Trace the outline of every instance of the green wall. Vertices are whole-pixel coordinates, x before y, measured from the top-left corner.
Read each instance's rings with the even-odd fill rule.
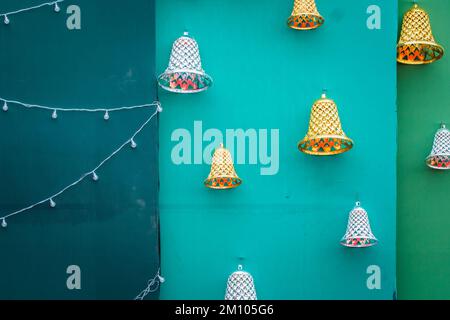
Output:
[[[366,27],[367,9],[374,1],[344,1],[324,0],[316,1],[326,21],[320,29],[308,32],[290,30],[285,23],[292,9],[293,1],[205,1],[158,0],[156,4],[157,27],[157,71],[162,72],[167,66],[172,42],[186,30],[199,42],[204,68],[215,80],[213,87],[202,94],[180,95],[159,91],[165,110],[161,118],[160,141],[161,189],[160,193],[162,268],[166,281],[160,290],[162,299],[223,299],[228,275],[242,262],[255,279],[259,299],[392,299],[395,289],[396,142],[396,71],[395,52],[397,21],[397,4],[393,1],[375,1],[382,9],[382,30],[370,30]],[[235,190],[215,191],[204,188],[203,182],[210,170],[208,163],[176,165],[171,158],[172,149],[179,143],[171,138],[176,129],[185,128],[194,137],[194,123],[202,120],[203,131],[215,127],[223,133],[228,129],[279,129],[279,170],[277,175],[260,175],[261,164],[236,164],[236,170],[245,183]],[[355,148],[349,152],[335,157],[320,158],[304,155],[297,150],[296,144],[306,133],[311,105],[320,95],[324,87],[337,103],[345,132],[355,140]],[[369,213],[374,233],[380,240],[379,245],[365,249],[347,249],[338,244],[346,228],[348,214],[358,196]],[[366,286],[368,265],[379,265],[382,273],[382,290],[368,290]],[[209,144],[205,141],[199,152]]]
[[[46,204],[8,220],[8,228],[0,230],[0,299],[132,299],[145,287],[158,268],[158,213],[157,209],[158,175],[158,128],[156,118],[136,139],[138,149],[127,148],[97,172],[101,180],[95,183],[89,179],[55,199],[57,207],[51,210]],[[156,99],[155,81],[154,2],[145,0],[122,2],[78,0],[63,3],[58,14],[48,7],[10,17],[11,23],[7,26],[0,24],[0,96],[32,103],[69,108],[100,106],[124,106],[151,102]],[[92,168],[131,136],[140,125],[153,113],[154,109],[112,113],[109,122],[103,121],[103,114],[60,113],[56,121],[51,119],[51,112],[24,109],[11,105],[9,112],[0,112],[0,216],[47,197]],[[81,30],[69,31],[66,26],[66,6],[77,3],[81,9]],[[68,290],[66,285],[68,265],[78,265],[81,269],[81,290]],[[34,0],[1,0],[0,13],[43,2]]]
[[[424,160],[431,150],[434,135],[442,120],[450,126],[450,80],[449,76],[450,64],[449,54],[450,44],[450,35],[448,27],[448,14],[450,10],[450,1],[430,0],[417,2],[430,14],[433,33],[437,42],[447,50],[442,59],[430,65],[420,66],[398,65],[398,121],[399,125],[398,190],[398,218],[397,241],[398,265],[397,269],[399,299],[450,299],[450,232],[450,216],[448,207],[450,177],[448,172],[435,171],[426,166]],[[400,0],[399,5],[399,24],[403,15],[411,5],[410,1]]]

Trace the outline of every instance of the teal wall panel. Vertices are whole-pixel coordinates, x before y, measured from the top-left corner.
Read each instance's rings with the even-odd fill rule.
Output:
[[[432,29],[436,40],[446,51],[442,59],[429,65],[421,66],[398,65],[398,114],[399,136],[398,179],[398,293],[400,299],[450,299],[450,285],[448,280],[450,276],[450,236],[448,231],[450,227],[450,217],[448,208],[450,173],[432,170],[426,166],[425,159],[431,151],[434,135],[442,121],[450,127],[450,109],[448,101],[450,100],[450,61],[449,57],[450,37],[448,26],[448,14],[450,10],[450,2],[438,0],[417,1],[430,15]],[[400,24],[404,13],[411,7],[410,1],[400,0],[399,5],[399,20]]]
[[[290,30],[285,23],[292,9],[293,1],[170,1],[158,0],[156,4],[157,20],[157,71],[162,72],[167,66],[172,42],[186,30],[198,41],[205,69],[214,79],[214,85],[208,92],[192,95],[178,95],[160,91],[160,99],[165,107],[161,120],[160,139],[161,190],[160,195],[162,255],[162,269],[166,279],[161,292],[162,299],[223,299],[227,277],[240,262],[254,275],[259,299],[392,299],[395,290],[396,138],[396,72],[395,51],[397,24],[397,4],[393,1],[347,1],[318,0],[317,5],[326,22],[320,29],[308,32]],[[208,163],[175,165],[171,153],[178,142],[171,139],[173,133],[186,128],[193,138],[201,141],[194,131],[194,121],[201,121],[203,132],[214,127],[225,134],[226,129],[255,129],[279,130],[279,140],[274,140],[279,152],[279,169],[277,175],[261,175],[262,164],[236,164],[236,170],[245,182],[236,190],[220,191],[207,190],[202,183],[210,169]],[[297,151],[297,143],[306,133],[311,105],[320,95],[323,87],[337,103],[345,132],[355,141],[354,149],[340,156],[321,158],[308,156]],[[378,246],[366,249],[347,249],[338,244],[346,228],[348,214],[358,196],[369,213],[374,233],[381,240]],[[369,30],[366,26],[367,8],[374,4],[381,8],[381,30]],[[377,264],[381,269],[381,290],[368,290],[366,268]],[[199,151],[208,146],[209,142],[200,143]]]
[[[125,149],[98,172],[100,179],[96,184],[89,179],[55,199],[57,206],[53,211],[45,205],[8,220],[9,228],[0,230],[0,299],[133,299],[147,284],[148,279],[154,276],[159,266],[158,247],[158,128],[156,119],[135,139],[139,146],[136,150]],[[150,102],[156,100],[154,2],[144,0],[122,2],[77,0],[64,2],[58,14],[48,7],[10,17],[10,26],[0,25],[0,96],[32,103],[69,108],[103,106],[111,107],[132,105]],[[59,114],[57,121],[51,120],[51,112],[23,109],[10,105],[10,111],[0,113],[0,216],[47,197],[92,168],[131,136],[144,121],[153,113],[155,109],[139,110],[111,114],[111,119],[105,123],[102,114]],[[66,6],[76,3],[81,9],[81,30],[71,31],[66,28]],[[81,290],[68,290],[66,286],[66,267],[77,264],[81,269]],[[0,12],[26,7],[43,2],[35,0],[1,0]],[[158,292],[148,297],[158,298]]]

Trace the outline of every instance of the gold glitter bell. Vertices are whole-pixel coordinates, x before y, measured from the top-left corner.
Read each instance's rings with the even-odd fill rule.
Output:
[[[287,23],[289,27],[294,29],[301,30],[307,30],[314,29],[320,26],[324,23],[324,19],[318,11],[314,0],[295,0],[293,10],[290,17],[288,18]]]
[[[397,61],[404,64],[426,64],[431,63],[442,58],[444,51],[440,45],[436,43],[432,33],[429,16],[425,10],[414,4],[413,7],[406,12],[403,18],[401,34],[397,47]]]
[[[237,175],[235,171],[231,155],[229,151],[221,144],[215,151],[212,160],[211,169],[210,173],[208,177],[204,182],[205,186],[209,188],[216,189],[229,189],[234,188],[240,185],[242,181]]]
[[[347,137],[342,128],[336,104],[332,99],[328,99],[324,93],[321,98],[314,103],[311,112],[308,132],[307,133],[303,140],[298,143],[298,149],[305,153],[313,155],[333,155],[342,153],[350,150],[353,146],[353,141]]]

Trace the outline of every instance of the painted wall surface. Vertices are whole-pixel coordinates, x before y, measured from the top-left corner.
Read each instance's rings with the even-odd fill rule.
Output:
[[[259,299],[392,299],[395,290],[396,140],[396,71],[395,52],[397,21],[397,4],[393,1],[341,1],[325,0],[317,1],[319,10],[326,20],[324,26],[314,31],[305,32],[290,30],[285,23],[292,9],[293,1],[205,1],[158,0],[156,4],[157,20],[157,71],[162,72],[167,66],[172,42],[186,30],[199,42],[204,69],[214,78],[214,86],[202,94],[182,95],[159,91],[160,98],[165,108],[161,119],[160,144],[161,186],[160,199],[161,221],[162,269],[166,280],[161,290],[162,299],[223,299],[228,275],[241,263],[254,277]],[[236,164],[236,170],[244,182],[238,189],[215,192],[204,187],[203,182],[211,167],[202,160],[201,152],[211,141],[202,142],[202,134],[213,127],[225,135],[226,129],[254,129],[260,142],[265,141],[263,129],[267,129],[269,150],[274,160],[279,149],[279,167],[276,175],[261,175],[263,157],[258,157],[257,164],[249,164],[250,146],[247,142],[245,164]],[[299,153],[297,143],[306,133],[311,105],[320,95],[323,87],[337,103],[345,132],[355,141],[355,147],[350,152],[333,157],[314,157]],[[374,233],[380,240],[379,245],[365,249],[346,249],[338,243],[345,231],[348,215],[358,197],[368,212]],[[191,147],[192,154],[184,155],[196,164],[175,165],[172,150],[180,141]],[[381,8],[381,30],[369,30],[366,25],[368,7],[374,4]],[[381,267],[381,289],[369,290],[366,284],[370,264]],[[172,134],[190,134],[192,140],[172,141]],[[431,138],[434,123],[429,125],[427,138]],[[235,161],[243,153],[233,149]],[[271,129],[279,130],[278,141]],[[212,142],[216,146],[221,139],[216,137]]]
[[[450,253],[450,212],[448,208],[450,173],[432,170],[425,165],[425,158],[430,153],[435,133],[442,121],[450,126],[450,107],[448,102],[450,98],[450,61],[449,57],[450,37],[448,26],[448,14],[450,10],[450,1],[429,0],[417,2],[429,13],[435,40],[447,50],[442,59],[432,64],[423,66],[398,65],[398,113],[399,127],[398,188],[398,235],[398,293],[400,299],[450,299]],[[403,0],[399,1],[399,22],[411,5],[410,1]]]
[[[157,192],[158,184],[158,128],[156,119],[135,139],[139,146],[136,150],[125,149],[97,172],[101,180],[94,182],[89,179],[55,199],[57,207],[53,209],[43,205],[27,213],[8,220],[8,228],[0,230],[0,299],[133,299],[147,284],[148,279],[154,276],[159,265]],[[156,99],[155,75],[154,2],[143,0],[123,2],[77,0],[73,2],[81,8],[81,30],[69,31],[66,26],[66,9],[72,2],[64,2],[59,13],[48,7],[10,17],[10,26],[0,25],[0,96],[32,103],[69,108],[103,106],[111,107],[133,105],[151,102]],[[10,111],[0,113],[0,216],[47,197],[90,170],[131,136],[144,121],[153,113],[154,109],[112,113],[109,122],[103,121],[103,114],[60,113],[57,120],[51,120],[51,111],[26,110],[10,105]],[[81,290],[68,290],[66,269],[70,265],[78,265],[81,269]],[[1,0],[0,13],[41,3],[35,0]],[[150,299],[159,297],[156,292]]]

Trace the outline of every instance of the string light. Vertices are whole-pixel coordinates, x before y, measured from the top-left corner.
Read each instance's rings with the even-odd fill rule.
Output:
[[[150,279],[146,288],[137,296],[136,296],[134,300],[142,300],[150,293],[156,292],[161,284],[165,282],[165,280],[160,274],[160,270],[159,268],[154,278]]]
[[[137,146],[136,142],[132,139],[131,140],[131,148],[135,149]]]
[[[55,109],[52,114],[52,119],[57,119],[58,115],[57,116],[57,112]]]
[[[59,3],[66,1],[64,0],[56,0],[58,1],[47,2],[34,6],[21,9],[9,12],[1,13],[0,12],[0,17],[3,16],[4,18],[4,24],[7,25],[11,22],[10,21],[8,17],[9,16],[13,15],[32,10],[40,8],[46,6],[54,6],[54,11],[56,12],[60,12],[60,8],[58,4]]]
[[[6,224],[6,219],[28,211],[38,206],[47,202],[52,208],[56,207],[56,202],[53,200],[55,199],[69,189],[77,185],[84,180],[88,176],[92,176],[95,181],[94,177],[98,177],[99,176],[95,173],[103,166],[129,144],[150,122],[162,109],[159,102],[154,103],[145,106],[154,106],[156,110],[135,132],[134,134],[103,160],[93,169],[85,173],[78,179],[63,188],[59,191],[52,195],[35,203],[23,208],[10,213],[0,218],[0,220]]]
[[[92,176],[93,181],[98,181],[99,179],[98,175],[97,175],[95,171],[94,173],[93,171]]]
[[[4,104],[2,108],[4,112],[7,112],[8,110],[8,105],[6,101],[4,101]]]
[[[7,223],[5,218],[3,218],[2,221],[1,225],[4,229],[5,228],[7,227]]]
[[[145,108],[159,106],[161,105],[156,102],[138,105],[128,106],[123,107],[101,108],[67,108],[47,106],[39,105],[35,104],[31,104],[19,101],[6,99],[0,96],[0,102],[4,102],[3,110],[6,111],[8,110],[8,104],[29,109],[36,109],[45,110],[53,112],[76,112],[99,113],[104,113],[104,119],[108,121],[110,117],[110,113],[114,112]],[[158,112],[162,112],[162,108],[160,106]],[[4,109],[6,105],[6,110]]]

